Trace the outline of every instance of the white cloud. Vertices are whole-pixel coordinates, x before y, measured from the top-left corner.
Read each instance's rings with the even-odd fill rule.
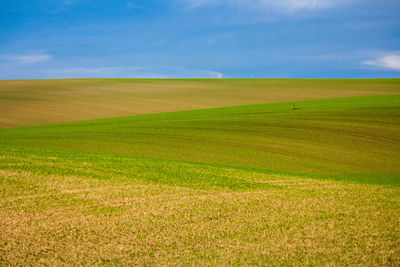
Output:
[[[168,77],[175,78],[208,78],[219,79],[223,78],[223,74],[217,71],[211,70],[196,70],[179,67],[175,67],[171,66],[163,69],[164,73],[168,73]]]
[[[11,61],[20,64],[31,64],[38,63],[42,62],[47,61],[53,58],[51,55],[45,54],[28,54],[24,55],[10,55],[2,56],[2,58],[8,61]]]
[[[106,78],[110,77],[117,78],[214,78],[219,79],[223,77],[223,74],[219,72],[210,70],[193,70],[179,67],[169,66],[154,67],[148,66],[141,67],[137,66],[129,66],[125,67],[89,67],[67,68],[61,69],[41,70],[37,73],[37,77],[52,78]]]
[[[61,69],[50,71],[49,72],[61,74],[104,74],[112,72],[118,69],[119,68],[111,67],[100,67],[98,68],[75,68]]]
[[[223,78],[223,74],[219,72],[213,71],[203,71],[199,73],[200,75],[198,76],[205,78],[214,78],[219,79]]]
[[[386,69],[400,71],[400,53],[396,52],[395,52],[388,54],[379,56],[376,58],[372,60],[364,61],[363,63],[367,65],[373,66]]]
[[[179,0],[189,8],[195,8],[207,6],[227,6],[243,8],[254,9],[270,10],[284,12],[292,12],[300,10],[311,10],[327,8],[336,6],[342,4],[346,2],[355,1],[353,0]]]
[[[133,66],[129,67],[85,67],[71,68],[48,70],[40,71],[45,75],[52,77],[59,78],[112,78],[110,77],[117,78],[167,78],[167,76],[162,74],[152,72],[152,70],[145,67],[140,67]]]

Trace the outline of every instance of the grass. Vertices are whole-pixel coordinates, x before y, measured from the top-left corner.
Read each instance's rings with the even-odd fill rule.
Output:
[[[324,98],[387,94],[400,94],[400,84],[399,79],[353,80],[315,80],[261,79],[235,80],[225,79],[221,80],[193,79],[172,80],[148,79],[70,79],[66,80],[0,80],[0,128],[4,128],[100,118],[173,111],[206,108],[289,101],[297,101]]]
[[[155,114],[88,121],[8,129],[0,130],[0,145],[9,145],[40,150],[47,148],[56,148],[66,152],[59,157],[66,158],[69,153],[75,151],[97,152],[181,161],[211,164],[223,166],[255,169],[274,173],[312,176],[360,182],[400,185],[400,138],[400,95],[373,96],[305,101],[297,104],[299,109],[293,110],[291,103],[278,103]],[[122,167],[118,169],[128,170]]]
[[[400,189],[371,185],[362,185],[289,177],[262,176],[271,187],[257,190],[199,189],[158,184],[139,183],[135,178],[121,178],[97,179],[64,175],[42,175],[37,173],[0,171],[2,193],[0,215],[0,261],[4,265],[109,265],[275,265],[399,265],[399,231]],[[153,174],[150,169],[141,171],[151,178]],[[220,170],[208,169],[210,173]]]
[[[388,95],[366,90],[366,86],[386,88],[393,80],[373,80],[358,92],[369,96],[317,99],[297,102],[294,110],[292,102],[272,103],[152,114],[4,129],[0,129],[0,265],[343,265],[396,266],[400,264],[400,119],[400,96],[395,89]],[[199,83],[206,87],[220,81],[140,81],[136,83]],[[342,81],[304,81],[299,86],[328,84],[338,86]],[[105,85],[125,82],[131,87],[131,80],[104,80]],[[352,81],[343,82],[343,96],[348,96],[346,89]],[[91,84],[103,80],[79,80]],[[285,82],[264,80],[259,83]]]

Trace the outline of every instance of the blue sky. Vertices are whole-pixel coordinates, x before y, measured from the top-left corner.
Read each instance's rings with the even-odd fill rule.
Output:
[[[193,0],[17,0],[0,0],[0,79],[67,78],[90,77],[213,78],[374,78],[400,77],[400,0]]]

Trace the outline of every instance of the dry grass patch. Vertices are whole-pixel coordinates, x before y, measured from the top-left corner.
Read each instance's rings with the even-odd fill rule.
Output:
[[[136,184],[129,180],[118,182],[75,177],[52,176],[3,171],[0,175],[3,182],[12,180],[19,183],[18,187],[2,187],[0,206],[0,262],[4,265],[114,264],[165,265],[209,264],[216,265],[252,265],[256,264],[279,265],[400,265],[400,189],[369,185],[359,185],[285,177],[272,181],[281,186],[263,190],[238,192],[229,190],[199,190],[173,186]]]

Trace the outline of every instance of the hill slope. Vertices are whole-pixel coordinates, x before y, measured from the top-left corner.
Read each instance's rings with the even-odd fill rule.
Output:
[[[134,116],[22,128],[4,129],[0,131],[0,145],[14,146],[42,150],[48,148],[53,148],[80,151],[109,153],[119,155],[130,155],[162,159],[204,163],[225,166],[257,169],[270,172],[312,176],[331,177],[361,181],[399,184],[400,165],[398,164],[400,157],[400,95],[390,95],[317,100],[299,102],[296,109],[289,103],[266,104]]]
[[[400,94],[400,79],[352,80],[291,80],[267,79],[231,80],[227,79],[219,80],[194,79],[180,80],[134,79],[72,79],[70,80],[6,80],[0,81],[0,128],[12,127],[101,118],[183,110],[253,104],[337,97],[386,94]]]

